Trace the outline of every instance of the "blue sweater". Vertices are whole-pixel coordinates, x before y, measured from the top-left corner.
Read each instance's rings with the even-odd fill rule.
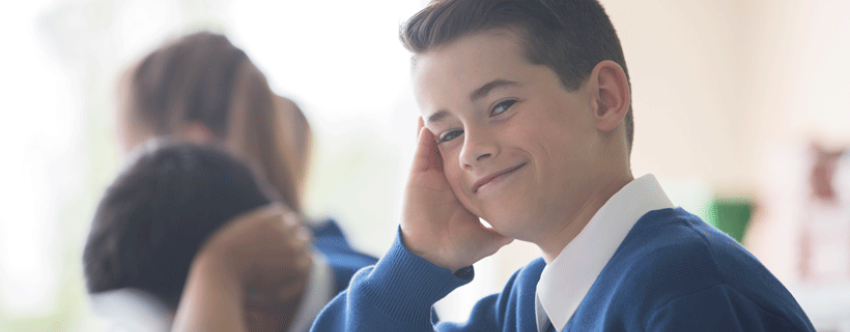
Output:
[[[695,216],[679,208],[653,211],[643,216],[634,226],[600,274],[563,331],[814,331],[813,326],[792,296],[766,268],[731,238],[711,227]],[[471,269],[457,276],[409,252],[397,238],[391,249],[375,266],[364,268],[355,275],[348,290],[339,295],[321,312],[311,331],[536,331],[535,298],[536,286],[546,262],[540,258],[514,273],[501,293],[485,297],[476,304],[468,321],[462,324],[448,323],[432,324],[429,319],[431,306],[453,290],[472,279]]]

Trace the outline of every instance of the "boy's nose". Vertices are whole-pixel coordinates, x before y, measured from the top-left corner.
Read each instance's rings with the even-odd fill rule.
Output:
[[[477,133],[467,130],[464,134],[464,144],[460,156],[460,161],[462,169],[468,170],[493,157],[498,154],[498,147],[493,140],[482,133]]]

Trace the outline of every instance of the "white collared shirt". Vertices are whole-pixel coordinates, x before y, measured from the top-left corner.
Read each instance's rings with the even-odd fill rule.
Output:
[[[170,331],[174,312],[154,295],[142,290],[131,288],[124,288],[92,294],[90,300],[93,312],[106,323],[105,331],[114,332],[149,332]]]
[[[536,309],[538,332],[544,332],[550,321],[557,331],[562,331],[603,269],[633,226],[645,214],[650,211],[675,207],[652,174],[647,174],[629,183],[614,195],[601,207],[584,228],[562,251],[555,259],[544,268],[536,289]]]
[[[300,302],[294,318],[286,332],[307,332],[311,327],[313,322],[323,308],[337,294],[334,294],[334,276],[332,268],[325,258],[323,254],[314,249],[313,256],[314,264],[304,292],[304,296]]]
[[[172,323],[174,312],[154,296],[142,290],[129,288],[125,288],[90,295],[90,301],[95,314],[106,321],[107,331],[150,332],[169,331]],[[331,266],[320,252],[314,251],[313,256],[314,265],[310,273],[304,294],[293,319],[286,332],[307,332],[318,314],[334,295],[334,276]]]

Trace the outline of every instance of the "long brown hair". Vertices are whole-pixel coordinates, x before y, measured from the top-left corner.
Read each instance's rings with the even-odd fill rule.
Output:
[[[292,171],[292,164],[287,161],[288,154],[279,112],[275,108],[274,96],[265,77],[241,49],[237,48],[223,35],[206,32],[200,32],[185,36],[162,46],[146,56],[126,73],[122,85],[125,93],[123,106],[127,123],[144,136],[178,136],[185,125],[191,123],[203,125],[218,142],[256,167],[284,202],[297,212],[301,212],[300,200]]]
[[[305,115],[298,105],[293,101],[287,98],[280,96],[275,96],[275,101],[280,113],[282,123],[281,125],[287,138],[288,156],[292,156],[291,161],[291,169],[296,180],[299,184],[299,194],[303,196],[309,174],[310,163],[313,139],[311,127]]]

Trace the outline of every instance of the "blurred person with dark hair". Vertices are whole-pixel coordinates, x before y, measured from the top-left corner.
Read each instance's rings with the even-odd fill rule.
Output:
[[[118,290],[124,299],[138,293],[144,301],[164,305],[157,309],[164,316],[150,317],[152,325],[122,310],[122,304],[110,301],[111,309],[115,315],[130,315],[132,319],[114,322],[125,328],[137,328],[144,330],[151,326],[162,327],[170,325],[170,317],[177,308],[192,261],[200,249],[218,230],[228,226],[237,217],[259,211],[277,201],[268,186],[244,163],[216,148],[185,143],[174,145],[168,144],[139,151],[134,162],[118,176],[107,190],[97,209],[83,257],[87,288],[94,295]],[[295,316],[301,293],[308,289],[308,277],[312,266],[308,233],[295,215],[289,215],[287,221],[279,220],[278,225],[291,230],[292,238],[279,241],[281,251],[291,256],[293,264],[281,266],[264,266],[268,280],[255,282],[245,299],[246,325],[254,331],[282,331]],[[143,305],[142,310],[151,310]]]
[[[160,138],[222,147],[255,167],[256,171],[268,184],[268,193],[278,198],[303,221],[301,200],[310,146],[303,141],[310,133],[305,118],[276,100],[281,98],[272,93],[264,76],[242,50],[232,45],[225,36],[207,32],[198,32],[169,42],[147,55],[124,73],[118,88],[117,134],[123,152],[127,154],[144,142]],[[285,317],[287,331],[305,331],[323,306],[336,294],[346,288],[352,275],[360,268],[375,263],[375,258],[352,249],[338,225],[332,219],[318,223],[306,223],[310,228],[315,251],[311,252],[313,267],[305,272],[310,290],[304,287],[291,295],[299,300],[286,308],[296,314]],[[95,296],[95,302],[110,303],[117,298],[110,293]],[[144,294],[131,289],[132,295],[122,294],[122,298],[144,298]]]

